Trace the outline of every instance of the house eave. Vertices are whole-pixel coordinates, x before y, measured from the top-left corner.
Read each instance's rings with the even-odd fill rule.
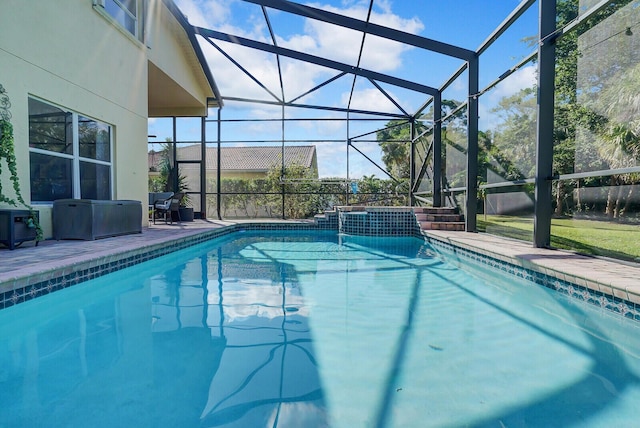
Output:
[[[173,0],[163,0],[164,3],[169,10],[173,15],[184,30],[187,36],[200,65],[202,73],[204,74],[210,89],[213,95],[213,98],[208,98],[206,102],[206,107],[217,108],[215,107],[221,108],[223,104],[222,98],[202,50],[197,40],[195,32],[185,16],[175,4]]]

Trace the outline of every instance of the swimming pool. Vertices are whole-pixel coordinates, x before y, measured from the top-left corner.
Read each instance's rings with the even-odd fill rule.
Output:
[[[437,257],[432,248],[419,239],[350,237],[332,233],[250,232],[232,234],[0,311],[0,426],[139,426],[338,427],[403,426],[626,426],[638,419],[635,405],[640,397],[638,381],[640,348],[637,323],[563,296],[555,291],[472,264],[461,270]]]

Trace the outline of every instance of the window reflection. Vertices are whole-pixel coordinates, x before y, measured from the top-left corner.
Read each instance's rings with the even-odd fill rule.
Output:
[[[59,108],[44,103],[36,99],[30,98],[28,103],[29,107],[29,143],[30,147],[59,153],[69,154],[73,154],[72,113],[64,111]]]
[[[104,9],[121,25],[130,33],[135,36],[137,36],[137,30],[136,26],[137,22],[137,15],[136,0],[104,0]]]
[[[109,125],[33,98],[29,98],[29,122],[31,202],[49,202],[59,199],[77,198],[107,200],[111,199],[111,129]]]
[[[106,200],[110,200],[111,190],[110,167],[103,165],[87,162],[80,162],[81,199]]]
[[[79,133],[79,146],[80,156],[86,158],[104,161],[110,161],[110,126],[79,115],[78,125]]]
[[[58,199],[73,198],[72,173],[72,160],[67,158],[57,157],[34,153],[30,153],[31,200],[36,201],[52,201]]]

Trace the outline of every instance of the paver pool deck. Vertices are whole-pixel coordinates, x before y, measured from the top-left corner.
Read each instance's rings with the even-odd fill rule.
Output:
[[[44,240],[36,247],[33,242],[26,242],[14,251],[0,245],[0,293],[9,291],[25,284],[26,278],[40,278],[48,272],[65,270],[93,260],[106,258],[156,245],[161,245],[228,226],[244,223],[239,221],[196,220],[192,222],[166,224],[160,223],[143,228],[141,233],[88,241],[70,240]],[[428,231],[427,237],[524,267],[546,273],[561,279],[635,303],[640,305],[640,264],[625,263],[577,254],[570,251],[534,248],[530,243],[479,233],[440,231]],[[291,220],[287,223],[301,223]]]

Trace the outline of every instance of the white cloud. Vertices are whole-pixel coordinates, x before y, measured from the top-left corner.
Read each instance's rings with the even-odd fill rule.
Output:
[[[275,99],[235,65],[222,55],[217,49],[207,42],[201,44],[217,84],[223,96],[229,96],[276,101]],[[277,73],[274,57],[265,53],[224,42],[212,41],[221,48],[256,79],[279,97],[279,93],[273,88],[279,88]]]
[[[251,14],[239,24],[235,26],[234,19],[234,6],[243,2],[239,0],[176,0],[180,9],[187,17],[189,23],[195,26],[211,29],[224,32],[238,36],[249,37],[257,40],[266,41],[269,39],[266,25],[262,13],[255,14]]]
[[[319,176],[324,178],[329,177],[341,177],[345,176],[346,170],[346,142],[330,142],[328,143],[321,143],[316,145],[317,149]]]
[[[490,94],[491,99],[496,102],[503,98],[514,94],[525,88],[530,88],[537,83],[537,67],[533,65],[529,65],[522,68],[514,73],[499,84]]]
[[[392,4],[390,0],[378,0],[374,5],[383,11],[387,14],[391,14]]]
[[[319,172],[320,178],[335,177],[346,177],[347,154],[346,142],[316,143],[317,151]],[[350,147],[349,152],[349,175],[351,179],[355,179],[360,178],[364,175],[375,175],[380,178],[387,178],[387,176],[368,160],[354,149]],[[380,158],[380,150],[377,144],[373,143],[356,144],[357,148],[378,164],[385,167]]]
[[[278,45],[324,58],[355,65],[363,35],[359,32],[312,19],[305,19],[302,32],[280,36],[276,35]],[[240,24],[233,22],[232,6],[236,1],[211,0],[206,2],[195,0],[178,0],[177,4],[192,24],[267,43],[271,43],[262,15],[252,16]],[[262,99],[273,99],[268,94],[206,41],[202,45],[217,83],[223,95]],[[275,58],[272,54],[219,41],[213,41],[275,94],[280,97],[280,83]],[[337,72],[317,66],[281,58],[285,96],[290,99],[307,91]],[[361,67],[381,72],[387,72],[399,69],[402,64],[402,55],[411,47],[370,35],[366,39]],[[405,19],[393,13],[388,0],[376,5],[371,17],[372,21],[382,25],[418,34],[424,27],[418,18]],[[315,3],[313,7],[365,20],[369,2],[357,1],[348,1],[343,8]],[[316,93],[306,96],[306,102],[316,97]],[[274,31],[283,30],[276,25]]]
[[[274,426],[278,425],[283,426],[297,427],[312,426],[329,426],[327,412],[325,408],[321,408],[311,403],[299,402],[293,402],[289,403],[285,402],[280,405],[274,406],[265,426]]]
[[[346,121],[316,121],[311,124],[315,130],[316,135],[323,136],[342,137],[346,137]]]
[[[299,18],[301,24],[294,33],[277,33],[290,30],[277,25],[286,21],[273,19],[277,45],[320,57],[355,65],[362,40],[362,33],[311,19]],[[191,24],[271,44],[260,8],[244,7],[243,12],[255,13],[243,17],[240,23],[232,12],[233,6],[243,4],[238,0],[175,0]],[[222,95],[273,101],[273,97],[252,80],[208,42],[200,38],[202,48]],[[229,43],[213,40],[216,44],[277,96],[281,96],[277,64],[274,55]],[[319,66],[281,57],[281,64],[286,100],[297,97],[339,72]],[[367,35],[361,67],[388,73],[401,69],[404,55],[411,47],[377,37]],[[346,171],[346,142],[317,144],[320,176],[344,176]],[[304,124],[296,122],[298,132],[293,132],[288,124],[285,137],[300,139],[307,135],[312,139],[335,139],[346,138],[345,122],[320,121]],[[404,18],[393,13],[389,0],[377,0],[370,19],[377,24],[417,34],[425,27],[418,18]],[[348,76],[308,95],[295,102],[346,107],[351,76]],[[398,112],[397,108],[376,88],[367,87],[354,92],[351,107],[356,109]],[[281,124],[273,122],[256,122],[238,127],[238,132],[227,132],[223,126],[223,139],[270,139],[278,133]],[[222,115],[223,119],[228,116],[225,110],[233,109],[232,117],[255,118],[279,118],[280,109],[264,105],[228,102]],[[318,2],[309,5],[362,20],[366,19],[369,0],[344,0],[341,8]],[[373,174],[382,177],[382,173],[359,153],[350,150],[349,166],[351,178]],[[375,144],[357,146],[379,163],[379,154]],[[322,112],[315,116],[326,117],[334,115],[344,119],[343,113]],[[283,18],[284,14],[278,17],[279,12],[269,9],[272,18]],[[295,115],[304,116],[309,112],[303,111]]]
[[[255,317],[271,319],[284,317],[282,302],[286,301],[288,307],[293,307],[297,309],[295,316],[308,317],[309,310],[298,290],[287,287],[285,291],[285,297],[282,296],[282,284],[274,284],[270,281],[255,279],[239,279],[229,278],[225,280],[224,307],[225,322],[231,323],[235,321]],[[209,297],[209,304],[216,304],[219,296],[213,295]],[[259,305],[253,302],[260,302]]]
[[[489,92],[480,98],[479,109],[479,126],[481,130],[495,129],[503,120],[500,116],[490,111],[504,98],[513,95],[526,88],[530,88],[536,84],[537,80],[537,69],[535,65],[529,65],[517,71],[501,82]]]
[[[187,18],[190,24],[201,27],[210,28],[215,25],[227,22],[231,14],[231,7],[234,1],[214,0],[210,0],[206,2],[202,2],[195,0],[177,0],[176,3],[181,11]]]
[[[462,75],[466,78],[460,78],[460,77],[454,81],[450,87],[451,90],[453,91],[466,93],[468,89],[468,77],[466,73]]]
[[[290,48],[337,61],[353,64],[357,61],[363,34],[357,31],[326,23],[319,20],[305,19],[305,35],[294,35],[282,41],[284,45]],[[412,47],[374,36],[368,35],[366,39],[363,58],[360,66],[364,68],[370,68],[376,71],[392,71],[397,69],[402,65],[401,55]],[[423,30],[424,26],[420,20],[416,18],[405,19],[391,12],[389,2],[382,2],[382,12],[372,12],[371,21],[377,24],[415,34]],[[360,2],[340,9],[329,5],[311,4],[317,8],[362,20],[366,19],[367,5]]]
[[[399,113],[397,107],[381,92],[376,88],[371,88],[367,89],[354,91],[351,102],[351,108],[363,110],[387,112]],[[347,105],[349,98],[349,93],[343,93],[341,97],[342,103],[345,107]],[[395,99],[392,93],[388,94]]]
[[[281,59],[281,64],[283,72],[283,82],[286,99],[291,100],[305,93],[315,87],[318,83],[327,79],[338,73],[315,65],[314,64],[292,61],[285,59]],[[308,103],[317,97],[319,93],[312,93],[296,100],[296,103]]]

